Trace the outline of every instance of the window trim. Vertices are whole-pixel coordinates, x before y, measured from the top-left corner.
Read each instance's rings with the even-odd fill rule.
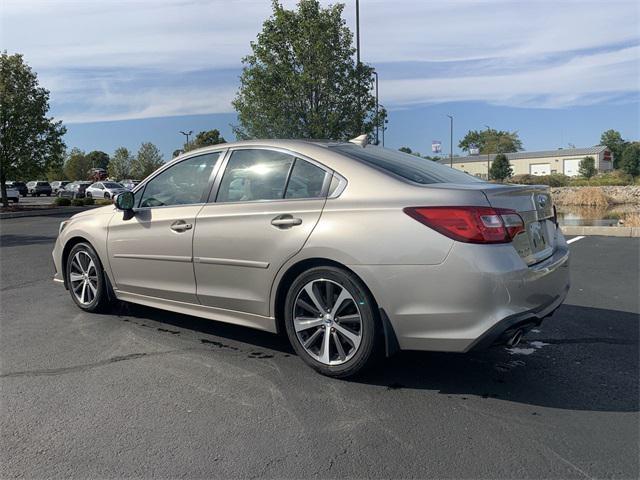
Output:
[[[203,152],[198,152],[180,159],[168,163],[152,175],[141,182],[131,192],[135,195],[141,190],[140,197],[134,207],[134,212],[143,211],[160,208],[174,208],[191,206],[204,205],[208,196],[211,187],[218,173],[220,166],[225,159],[229,148]],[[187,204],[165,205],[146,207],[139,206],[145,192],[147,185],[158,176],[167,170],[185,161],[201,156],[211,155],[212,154],[220,154],[214,165],[206,186],[203,191],[200,202]]]
[[[232,204],[257,204],[271,202],[283,202],[317,200],[326,199],[331,181],[332,177],[337,174],[334,170],[315,160],[307,156],[286,148],[261,145],[243,145],[235,147],[230,147],[227,152],[218,172],[206,204],[234,205]],[[325,177],[320,196],[301,198],[286,198],[239,201],[218,201],[217,199],[222,179],[230,158],[234,152],[239,150],[268,150],[286,154],[292,156],[294,160],[291,165],[287,174],[283,196],[286,192],[296,159],[309,162],[311,164],[321,169],[325,172]],[[345,177],[338,175],[341,180]]]

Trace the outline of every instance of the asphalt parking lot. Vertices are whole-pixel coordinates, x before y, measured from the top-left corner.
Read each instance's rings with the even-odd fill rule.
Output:
[[[264,477],[453,478],[638,478],[639,416],[639,239],[590,236],[572,243],[572,290],[564,306],[514,351],[498,348],[469,355],[403,352],[356,381],[330,380],[309,370],[280,336],[137,306],[120,305],[111,315],[86,314],[77,309],[63,288],[51,282],[52,266],[50,253],[61,217],[33,217],[0,221],[1,318],[0,355],[1,436],[0,478],[50,478],[193,477],[250,478]]]

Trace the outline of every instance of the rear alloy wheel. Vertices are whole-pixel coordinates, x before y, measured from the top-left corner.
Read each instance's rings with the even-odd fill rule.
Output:
[[[106,306],[109,300],[107,292],[107,286],[103,269],[100,261],[94,249],[88,243],[79,243],[73,247],[67,259],[66,274],[67,284],[73,300],[81,309],[92,312],[100,311]]]
[[[379,321],[375,302],[360,280],[353,273],[334,267],[316,267],[302,274],[294,281],[287,295],[285,310],[285,320],[288,336],[297,353],[311,366],[322,374],[335,377],[348,377],[356,374],[371,363],[375,357],[379,335]]]

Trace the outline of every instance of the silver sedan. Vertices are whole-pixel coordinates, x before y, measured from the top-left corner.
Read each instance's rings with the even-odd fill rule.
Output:
[[[120,183],[107,181],[102,181],[91,184],[86,190],[86,196],[89,197],[107,199],[112,199],[118,194],[126,190],[126,188],[122,185]]]
[[[272,140],[231,143],[189,152],[159,169],[130,192],[120,193],[112,205],[80,213],[62,223],[53,254],[56,269],[55,280],[65,285],[78,307],[87,311],[105,310],[112,298],[286,335],[301,358],[321,373],[339,378],[355,374],[381,356],[388,356],[401,349],[464,352],[499,343],[515,345],[524,333],[558,309],[569,289],[569,249],[559,229],[547,186],[519,186],[488,183],[443,165],[403,153],[361,143]]]

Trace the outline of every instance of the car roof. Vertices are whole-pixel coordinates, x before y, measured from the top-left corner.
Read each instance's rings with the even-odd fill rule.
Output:
[[[257,139],[253,140],[248,140],[218,144],[188,151],[175,158],[180,158],[192,155],[198,153],[204,153],[228,148],[247,147],[253,146],[258,147],[271,147],[295,150],[305,149],[311,146],[318,146],[327,148],[342,145],[353,145],[352,143],[325,139]]]

